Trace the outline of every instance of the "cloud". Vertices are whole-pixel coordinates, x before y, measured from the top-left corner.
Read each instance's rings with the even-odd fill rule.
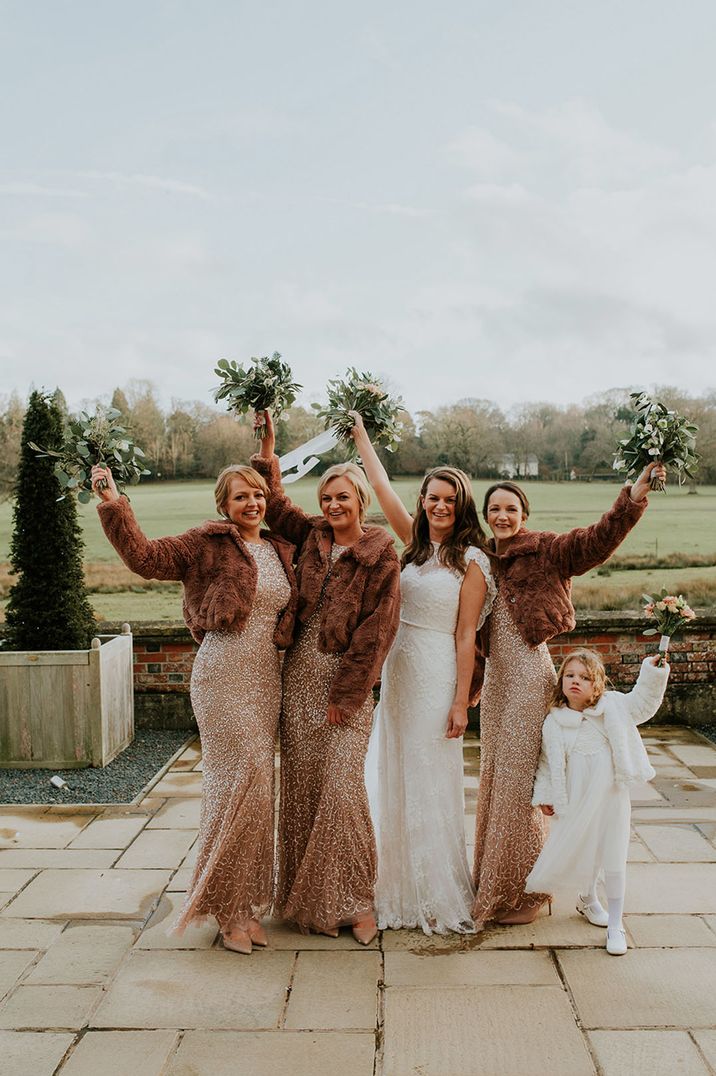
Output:
[[[87,170],[76,173],[77,177],[93,181],[109,183],[119,188],[126,187],[135,187],[158,191],[169,194],[176,194],[206,200],[211,198],[211,193],[204,188],[176,179],[139,173],[122,173],[114,171]]]
[[[87,196],[85,191],[73,189],[57,188],[30,181],[20,181],[0,184],[0,195],[28,197],[34,196],[43,197],[72,198],[83,198]]]

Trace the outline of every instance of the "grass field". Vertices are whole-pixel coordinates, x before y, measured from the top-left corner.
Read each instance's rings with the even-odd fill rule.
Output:
[[[690,495],[685,488],[671,487],[666,495],[652,494],[646,515],[620,548],[616,563],[622,557],[670,558],[703,555],[716,565],[716,487],[700,487],[697,495]],[[181,618],[179,588],[164,584],[149,587],[126,571],[101,531],[94,505],[79,506],[86,543],[86,568],[94,607],[99,617],[114,620],[169,620]],[[716,566],[675,568],[644,568],[599,575],[595,572],[575,581],[575,603],[582,608],[625,608],[638,606],[642,590],[658,589],[663,585],[688,593],[696,605],[716,603]],[[150,537],[176,533],[214,515],[213,482],[146,484],[131,491],[131,499],[140,524]],[[593,522],[613,501],[618,492],[617,484],[593,483],[534,483],[525,485],[532,507],[530,527],[561,531]],[[7,563],[11,529],[11,503],[0,504],[0,593],[8,588]],[[291,497],[307,511],[316,511],[315,479],[305,479],[290,486]],[[419,478],[396,479],[395,487],[405,504],[413,508],[419,485]],[[485,480],[472,483],[479,503],[489,482]]]

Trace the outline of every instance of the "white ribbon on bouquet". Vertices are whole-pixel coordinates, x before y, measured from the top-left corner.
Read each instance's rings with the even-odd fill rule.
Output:
[[[296,481],[312,470],[319,462],[318,456],[327,452],[334,448],[339,440],[339,436],[330,428],[280,458],[279,462],[283,484],[289,484]],[[286,474],[290,470],[297,468],[296,473]]]
[[[658,651],[661,652],[668,652],[671,637],[666,635],[661,635]]]

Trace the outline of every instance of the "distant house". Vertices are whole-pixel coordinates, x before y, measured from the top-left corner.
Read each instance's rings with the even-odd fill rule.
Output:
[[[515,477],[532,477],[537,478],[539,474],[539,461],[537,455],[530,453],[524,458],[518,460],[514,453],[506,453],[496,459],[495,468],[499,477],[511,479]]]

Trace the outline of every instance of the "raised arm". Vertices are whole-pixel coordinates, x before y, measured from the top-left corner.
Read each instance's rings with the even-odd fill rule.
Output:
[[[662,703],[666,688],[670,670],[668,663],[661,666],[657,664],[660,656],[656,655],[643,660],[636,684],[625,696],[632,719],[637,725],[649,720],[655,715]]]
[[[168,580],[182,580],[187,569],[193,558],[184,536],[168,537],[150,540],[141,531],[128,499],[118,493],[114,480],[108,468],[97,465],[92,468],[92,485],[101,502],[98,506],[100,521],[107,537],[127,567],[141,577]]]
[[[659,477],[665,478],[666,473],[663,467],[650,464],[645,468],[635,484],[623,487],[614,504],[597,522],[587,527],[577,528],[563,534],[555,535],[550,548],[552,559],[559,565],[561,574],[566,578],[582,574],[603,563],[619,546],[644,513],[648,505],[647,496],[652,472],[656,471]]]
[[[355,442],[368,479],[377,497],[386,519],[402,543],[407,544],[412,534],[413,518],[391,485],[388,475],[375,450],[365,429],[362,418],[357,411],[350,412],[355,422],[352,433]]]
[[[292,543],[299,550],[313,528],[313,523],[310,517],[287,497],[283,488],[278,458],[275,454],[275,432],[272,417],[267,410],[256,416],[254,427],[262,426],[266,432],[261,442],[261,451],[251,457],[250,463],[265,479],[269,487],[269,497],[267,501],[266,520],[272,530]]]
[[[455,694],[448,717],[446,738],[458,738],[463,735],[467,726],[467,711],[475,660],[475,643],[477,626],[484,603],[487,589],[485,578],[479,566],[472,561],[468,566],[460,590],[458,621],[455,635],[456,645],[457,679]]]

